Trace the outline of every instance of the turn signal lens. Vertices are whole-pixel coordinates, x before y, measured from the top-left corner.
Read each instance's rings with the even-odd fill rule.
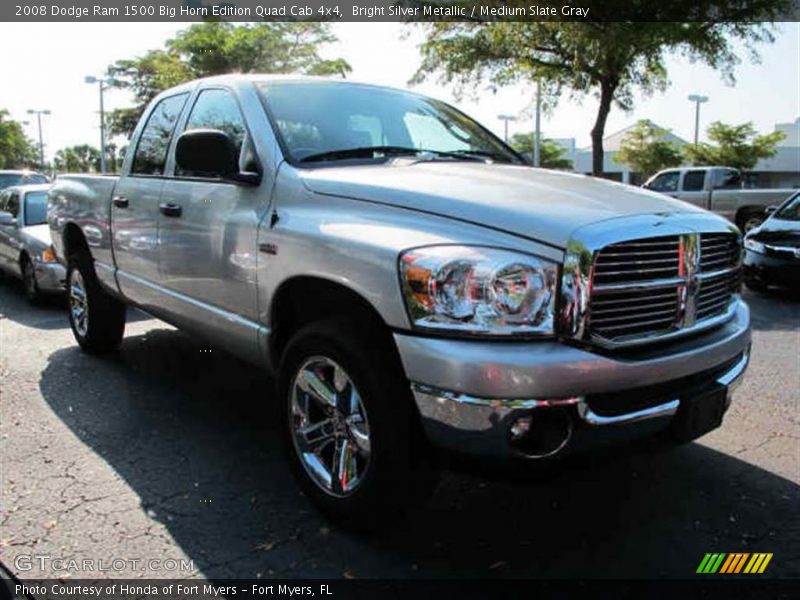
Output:
[[[53,246],[51,245],[44,249],[41,255],[41,261],[47,263],[57,262],[57,258]]]

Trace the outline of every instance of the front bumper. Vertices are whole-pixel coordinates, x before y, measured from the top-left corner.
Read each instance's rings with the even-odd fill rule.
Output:
[[[747,249],[743,263],[744,275],[746,280],[761,282],[766,285],[775,285],[791,287],[800,287],[800,259],[792,256],[781,257],[762,254]]]
[[[558,414],[570,447],[579,448],[585,441],[592,444],[593,431],[616,429],[634,429],[643,423],[649,431],[655,423],[665,428],[679,410],[682,400],[711,384],[726,387],[728,397],[747,367],[750,343],[750,319],[748,306],[740,301],[733,319],[716,330],[660,348],[640,349],[632,356],[604,355],[554,341],[527,343],[440,339],[420,337],[396,333],[395,340],[427,434],[433,443],[456,451],[485,456],[526,456],[513,446],[511,428],[522,419]],[[555,451],[566,450],[567,442]]]
[[[34,270],[38,287],[40,291],[47,293],[64,293],[65,289],[66,271],[63,265],[55,262],[51,263],[38,262],[34,264]]]

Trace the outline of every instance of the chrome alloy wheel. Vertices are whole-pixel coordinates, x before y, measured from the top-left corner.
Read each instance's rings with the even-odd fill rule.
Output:
[[[77,333],[82,337],[86,336],[88,331],[89,313],[84,281],[80,272],[76,269],[72,269],[69,284],[69,308],[73,324]]]
[[[362,482],[369,466],[371,450],[369,425],[365,408],[359,393],[349,376],[336,362],[324,356],[314,356],[307,359],[296,372],[290,387],[290,425],[294,447],[308,476],[325,492],[337,497],[344,497],[354,492]]]

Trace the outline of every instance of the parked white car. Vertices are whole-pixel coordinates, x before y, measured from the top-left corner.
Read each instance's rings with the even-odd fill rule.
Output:
[[[26,297],[33,303],[39,302],[45,294],[56,294],[64,292],[65,268],[58,262],[51,243],[50,230],[47,224],[48,191],[51,184],[41,184],[10,187],[0,191],[0,272],[9,274],[23,280]]]

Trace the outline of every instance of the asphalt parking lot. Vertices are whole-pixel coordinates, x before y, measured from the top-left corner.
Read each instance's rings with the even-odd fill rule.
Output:
[[[543,472],[522,481],[490,480],[471,474],[448,472],[430,505],[402,527],[382,537],[357,536],[330,526],[299,494],[284,463],[271,401],[272,382],[259,372],[160,322],[132,313],[120,354],[103,360],[82,354],[74,343],[61,306],[29,307],[18,285],[4,281],[0,291],[0,562],[20,577],[106,576],[147,577],[429,577],[692,577],[705,552],[774,552],[766,577],[800,577],[800,295],[746,293],[753,311],[754,341],[751,366],[721,429],[685,447],[666,451],[611,452],[571,462],[563,470]],[[31,558],[42,555],[64,559],[163,561],[159,566],[127,563],[122,570],[65,573]],[[191,560],[191,571],[167,570],[181,559]]]

